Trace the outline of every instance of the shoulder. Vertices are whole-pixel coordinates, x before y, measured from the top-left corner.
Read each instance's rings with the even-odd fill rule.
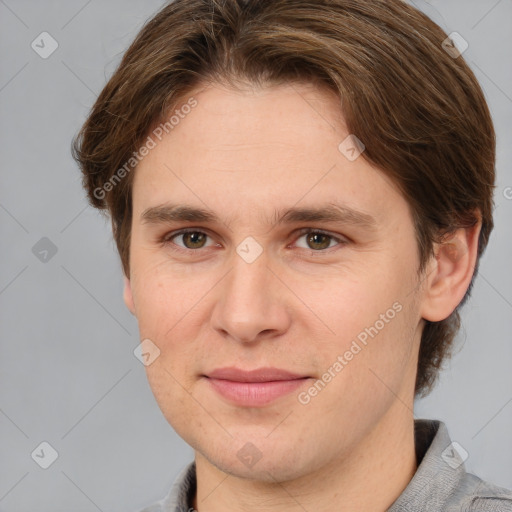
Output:
[[[147,507],[137,512],[196,512],[193,508],[188,505],[191,501],[196,491],[196,483],[195,462],[191,462],[183,468],[176,478],[167,496],[163,499]]]
[[[417,457],[419,465],[414,476],[402,493],[392,505],[388,512],[498,512],[512,512],[512,491],[495,485],[485,481],[467,471],[464,462],[467,457],[458,452],[461,446],[450,438],[447,427],[443,422],[436,420],[415,420],[415,441]]]
[[[160,501],[137,511],[138,512],[197,512],[191,507],[176,505],[172,505],[170,509],[168,505],[165,501]]]
[[[138,511],[139,512],[163,512],[164,509],[162,508],[163,504],[160,502],[153,504]]]
[[[512,490],[497,486],[489,482],[484,481],[472,474],[466,473],[459,483],[454,493],[449,501],[452,506],[447,509],[447,511],[476,512],[512,512]]]

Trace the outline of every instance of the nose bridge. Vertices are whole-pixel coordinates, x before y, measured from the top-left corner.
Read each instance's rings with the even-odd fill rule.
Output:
[[[216,303],[212,317],[213,327],[234,339],[247,342],[254,341],[265,335],[276,334],[286,329],[288,324],[287,313],[283,303],[283,297],[276,288],[275,278],[267,266],[269,262],[266,254],[262,251],[255,257],[255,247],[249,242],[240,244],[232,259],[232,269],[226,276],[219,291],[220,295]]]
[[[269,263],[269,253],[254,237],[248,236],[236,246],[231,259],[232,270],[228,277],[228,284],[227,299],[236,302],[236,306],[243,306],[244,302],[249,301],[254,306],[261,306],[260,301],[261,296],[264,292],[262,288],[264,284],[268,282],[268,278],[271,273],[267,266]]]
[[[237,254],[233,259],[233,266],[232,270],[228,276],[224,299],[233,312],[237,312],[241,315],[239,319],[246,317],[255,317],[260,314],[264,314],[263,310],[268,308],[274,300],[270,295],[271,289],[269,281],[270,272],[267,266],[268,262],[266,255],[261,255],[254,261],[249,262],[245,260]]]

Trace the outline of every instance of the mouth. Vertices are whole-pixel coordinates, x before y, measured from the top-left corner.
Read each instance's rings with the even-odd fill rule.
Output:
[[[293,392],[312,377],[301,375],[275,368],[262,368],[248,371],[233,367],[217,369],[203,376],[215,392],[230,402],[240,406],[251,407],[261,407]]]

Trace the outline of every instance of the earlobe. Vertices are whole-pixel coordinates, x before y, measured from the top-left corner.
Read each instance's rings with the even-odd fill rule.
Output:
[[[133,315],[137,315],[135,313],[135,308],[131,286],[131,282],[129,278],[125,276],[124,277],[124,283],[123,296],[124,302],[126,306]]]
[[[424,319],[433,322],[441,321],[447,318],[456,308],[462,300],[471,282],[474,272],[478,248],[478,241],[481,225],[480,221],[472,227],[459,229],[444,238],[443,242],[435,245],[435,259],[426,274],[425,279],[426,283],[421,314]]]

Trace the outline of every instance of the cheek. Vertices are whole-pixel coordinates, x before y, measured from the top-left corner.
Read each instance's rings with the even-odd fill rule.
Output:
[[[410,305],[403,304],[395,309],[391,305],[388,324],[375,315],[373,311],[347,320],[348,328],[345,336],[342,322],[338,323],[339,330],[337,339],[323,348],[321,375],[299,398],[303,414],[308,418],[314,419],[321,418],[319,427],[313,426],[313,430],[321,430],[327,439],[339,441],[340,445],[347,439],[357,439],[365,428],[376,423],[398,399],[398,408],[402,407],[401,403],[409,403],[410,388],[414,383],[416,363],[412,324],[414,313]],[[381,311],[378,307],[374,311]],[[387,308],[382,311],[386,314]]]
[[[346,397],[349,403],[358,395],[360,400],[372,401],[371,397],[392,396],[388,388],[397,389],[402,386],[402,380],[410,368],[414,367],[415,329],[418,323],[418,307],[415,302],[415,294],[411,293],[414,288],[412,274],[390,263],[387,267],[388,272],[372,275],[368,273],[356,280],[347,277],[325,281],[323,287],[297,283],[295,290],[298,296],[303,297],[306,304],[311,304],[315,316],[303,308],[297,318],[304,320],[304,328],[313,321],[320,329],[313,338],[315,345],[314,350],[320,364],[316,367],[322,378],[339,395],[350,391],[351,397]],[[304,353],[312,353],[311,347],[304,346]]]
[[[140,340],[150,339],[159,349],[159,356],[152,364],[146,367],[148,379],[155,394],[161,387],[160,382],[173,382],[172,377],[182,380],[176,373],[175,361],[179,360],[185,365],[184,354],[180,353],[190,347],[190,343],[183,343],[184,334],[182,329],[190,319],[190,301],[187,297],[187,289],[183,290],[175,280],[165,276],[156,266],[143,271],[139,269],[132,277],[132,290],[137,318]]]
[[[317,326],[324,339],[337,343],[350,341],[358,337],[363,342],[372,334],[383,331],[389,331],[389,324],[396,323],[395,319],[400,316],[403,302],[411,288],[400,280],[392,267],[387,266],[387,272],[380,271],[387,265],[379,265],[373,274],[369,270],[348,272],[343,270],[339,272],[334,271],[320,280],[290,278],[289,281],[296,297],[295,318],[296,322],[304,322],[303,326]]]
[[[174,354],[173,359],[179,359],[179,366],[173,367],[168,357],[163,354],[154,363],[146,368],[147,379],[156,401],[163,415],[178,434],[192,446],[196,446],[195,437],[201,438],[201,432],[205,429],[204,424],[208,422],[208,418],[205,419],[204,411],[201,405],[201,401],[194,398],[191,392],[193,384],[186,370],[186,363],[179,354]]]
[[[143,265],[136,266],[136,261],[132,267],[137,270],[132,277],[132,289],[139,327],[141,334],[149,338],[153,337],[163,341],[162,334],[170,329],[193,308],[194,303],[199,297],[200,290],[195,285],[194,279],[176,271],[171,271],[165,263],[145,261]]]
[[[199,412],[191,400],[188,392],[193,386],[197,373],[196,362],[202,358],[200,348],[194,341],[198,334],[194,327],[198,325],[196,316],[199,310],[200,299],[204,292],[192,284],[190,278],[183,280],[176,276],[172,277],[163,273],[159,267],[153,267],[142,273],[135,279],[134,296],[137,312],[137,317],[141,339],[149,338],[159,347],[160,354],[151,365],[146,367],[146,373],[150,387],[162,412],[178,433],[186,434],[188,422],[198,425],[201,420]]]

